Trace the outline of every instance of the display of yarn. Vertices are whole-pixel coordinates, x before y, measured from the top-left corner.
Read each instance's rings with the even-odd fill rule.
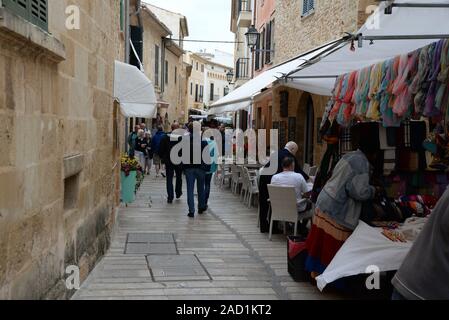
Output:
[[[448,111],[449,99],[449,40],[445,39],[431,44],[413,52],[405,54],[372,66],[340,76],[336,82],[332,97],[333,104],[328,114],[330,121],[336,120],[343,127],[348,127],[353,119],[365,121],[369,120],[382,121],[384,127],[398,127],[404,119],[418,119],[423,116],[431,118],[434,123],[442,119]]]
[[[432,154],[433,160],[429,167],[436,170],[444,171],[449,168],[449,137],[444,127],[443,121],[441,121],[436,127],[423,144],[424,148]]]

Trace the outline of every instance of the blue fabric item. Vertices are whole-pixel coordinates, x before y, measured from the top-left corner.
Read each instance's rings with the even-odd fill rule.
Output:
[[[200,168],[189,168],[185,170],[187,186],[187,198],[189,209],[189,213],[195,214],[195,207],[194,194],[195,182],[197,183],[198,205],[199,209],[203,209],[206,207],[205,200],[205,178],[206,174],[205,171]]]
[[[159,154],[160,150],[160,145],[162,140],[166,134],[162,131],[158,131],[152,139],[152,149],[155,154]]]

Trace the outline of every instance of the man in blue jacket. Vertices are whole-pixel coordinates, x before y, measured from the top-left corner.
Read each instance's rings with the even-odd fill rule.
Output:
[[[156,169],[156,177],[160,177],[159,176],[161,169],[161,159],[160,148],[161,142],[165,135],[166,135],[163,130],[163,126],[158,126],[156,134],[153,136],[152,143],[153,159],[153,163]]]

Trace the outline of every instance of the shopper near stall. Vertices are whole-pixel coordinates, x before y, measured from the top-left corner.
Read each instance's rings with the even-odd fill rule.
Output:
[[[394,278],[392,282],[395,288],[393,296],[393,300],[449,300],[449,192],[449,188],[448,188],[431,214],[429,219]]]
[[[311,230],[306,242],[308,254],[306,261],[306,269],[314,278],[323,273],[343,244],[358,226],[363,202],[374,198],[379,190],[370,184],[371,163],[375,162],[375,153],[367,139],[358,139],[361,141],[355,141],[357,151],[351,152],[345,155],[337,164],[332,175],[319,195],[317,200],[315,213]],[[359,136],[356,132],[355,136]]]

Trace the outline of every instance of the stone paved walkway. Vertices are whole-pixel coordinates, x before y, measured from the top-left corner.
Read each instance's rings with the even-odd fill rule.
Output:
[[[248,209],[228,190],[213,189],[208,213],[193,220],[187,218],[187,209],[185,197],[171,205],[167,204],[165,198],[165,180],[152,177],[146,179],[134,204],[120,210],[117,229],[110,249],[72,299],[168,299],[183,300],[187,299],[202,300],[260,300],[291,299],[295,300],[312,299],[333,299],[340,298],[333,295],[323,294],[309,283],[295,283],[289,275],[287,269],[285,236],[275,235],[270,243],[267,235],[260,233],[257,226],[257,208]],[[144,241],[159,241],[167,243],[150,243],[148,252],[155,253],[161,250],[158,255],[138,253],[149,246]],[[169,233],[164,241],[160,235],[128,235],[132,233]],[[159,255],[173,250],[182,257],[171,255]],[[169,234],[174,234],[176,245],[167,242],[173,242]],[[143,237],[154,237],[149,240]],[[142,243],[129,243],[133,241]]]

